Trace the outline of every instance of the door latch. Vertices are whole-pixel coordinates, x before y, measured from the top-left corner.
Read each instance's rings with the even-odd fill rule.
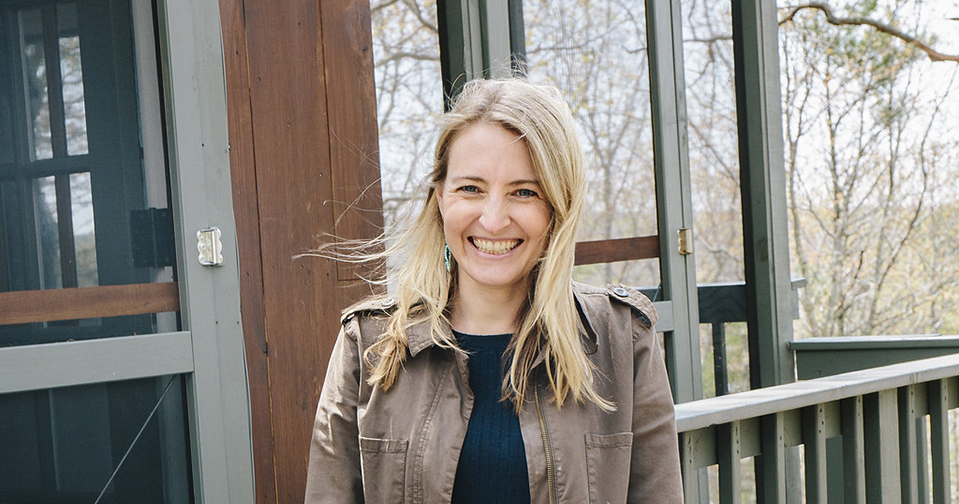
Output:
[[[197,249],[199,253],[198,260],[201,265],[208,266],[220,266],[223,262],[221,236],[221,231],[216,227],[198,230],[196,234],[198,240]]]

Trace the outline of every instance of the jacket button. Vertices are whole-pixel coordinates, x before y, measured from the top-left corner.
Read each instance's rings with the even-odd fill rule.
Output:
[[[629,294],[627,290],[621,287],[617,287],[613,289],[613,293],[618,296],[624,298],[628,298]]]
[[[381,302],[381,306],[384,308],[389,308],[395,305],[396,304],[396,300],[392,297],[388,297]]]

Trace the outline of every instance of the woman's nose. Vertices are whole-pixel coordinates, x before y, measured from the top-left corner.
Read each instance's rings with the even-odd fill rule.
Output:
[[[506,228],[509,224],[509,217],[507,208],[505,203],[502,199],[496,198],[488,198],[484,207],[483,212],[480,218],[480,223],[484,229],[490,232],[496,232]]]

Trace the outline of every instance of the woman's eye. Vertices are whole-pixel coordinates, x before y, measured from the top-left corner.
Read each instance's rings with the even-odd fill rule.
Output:
[[[475,193],[479,191],[478,187],[474,185],[466,185],[459,188],[459,191],[469,193]]]
[[[516,194],[519,196],[525,198],[534,197],[538,196],[536,192],[530,189],[524,189],[526,188],[517,190]]]

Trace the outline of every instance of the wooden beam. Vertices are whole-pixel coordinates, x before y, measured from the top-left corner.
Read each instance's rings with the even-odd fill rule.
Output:
[[[0,325],[17,324],[156,313],[176,311],[180,309],[178,284],[174,282],[161,283],[135,284],[113,286],[4,292],[0,293]]]
[[[240,300],[249,389],[254,467],[254,483],[257,504],[273,504],[277,502],[275,477],[273,467],[272,418],[270,405],[269,358],[265,321],[263,257],[261,251],[260,212],[257,191],[257,177],[255,159],[251,87],[250,50],[248,45],[246,14],[244,0],[219,0],[219,5],[224,48],[230,147],[230,174],[233,192],[233,206],[237,231],[237,251],[240,274]],[[253,50],[263,50],[262,43]],[[287,248],[276,253],[290,253]],[[262,16],[254,18],[263,23]],[[267,127],[277,128],[272,122]],[[267,241],[277,239],[272,235]],[[305,90],[312,93],[312,87]]]
[[[636,237],[590,241],[576,243],[575,264],[582,265],[644,259],[658,258],[660,254],[660,236],[646,236],[642,237]]]

